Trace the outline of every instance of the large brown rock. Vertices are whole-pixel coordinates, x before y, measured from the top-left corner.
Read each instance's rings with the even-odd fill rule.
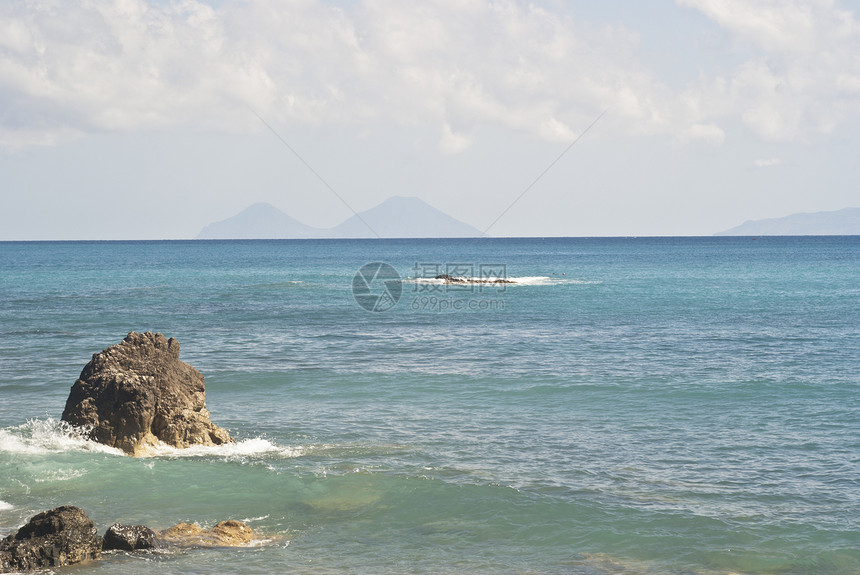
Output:
[[[102,546],[102,540],[97,534],[94,524],[82,509],[71,506],[62,506],[33,516],[18,532],[3,539],[0,543],[0,572],[24,571],[49,567],[69,565],[99,558]]]
[[[92,357],[71,389],[61,418],[73,425],[87,427],[90,439],[118,448],[131,455],[145,455],[161,442],[179,448],[195,445],[218,445],[234,441],[227,432],[211,422],[206,408],[204,377],[195,368],[179,360],[179,342],[173,338],[168,339],[160,333],[131,333],[119,344],[113,345]]]

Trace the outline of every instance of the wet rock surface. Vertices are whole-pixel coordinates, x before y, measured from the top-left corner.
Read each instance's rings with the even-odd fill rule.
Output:
[[[93,523],[82,509],[72,506],[63,506],[34,515],[29,521],[14,534],[8,536],[0,541],[0,572],[26,571],[43,568],[70,565],[100,558],[102,542]]]
[[[159,533],[159,538],[164,544],[185,547],[226,547],[245,546],[258,537],[252,529],[241,521],[230,520],[217,523],[210,529],[204,529],[195,524],[181,523]]]
[[[145,455],[161,443],[180,448],[196,445],[219,445],[233,441],[227,431],[213,424],[206,409],[204,378],[198,370],[179,360],[179,342],[173,338],[168,339],[160,333],[131,333],[121,342],[93,355],[72,387],[61,418],[68,423],[87,428],[91,439],[122,450],[131,455]]]
[[[103,550],[117,550],[132,551],[150,549],[158,547],[158,542],[156,538],[156,533],[151,529],[142,525],[124,525],[116,523],[107,530],[104,536]]]
[[[93,523],[82,509],[72,506],[63,506],[35,515],[15,533],[0,540],[0,573],[17,572],[70,565],[100,559],[102,551],[118,551],[134,552],[173,547],[181,548],[200,547],[243,547],[263,538],[243,522],[234,520],[219,522],[209,529],[205,529],[196,524],[183,522],[163,531],[157,532],[143,525],[126,525],[114,523],[101,538]]]

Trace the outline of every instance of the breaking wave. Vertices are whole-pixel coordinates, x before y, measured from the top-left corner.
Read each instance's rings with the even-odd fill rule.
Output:
[[[304,454],[304,449],[300,447],[279,446],[261,437],[256,437],[222,445],[214,446],[206,446],[200,445],[183,448],[178,448],[165,444],[161,444],[150,449],[146,456],[151,457],[183,458],[204,457],[238,458],[268,455],[275,455],[288,458],[298,457]]]
[[[49,417],[45,419],[29,419],[23,425],[0,429],[0,452],[24,454],[39,454],[56,453],[70,451],[81,451],[96,452],[119,455],[124,455],[121,450],[92,441],[85,437],[85,430],[73,426],[66,422]]]
[[[86,430],[73,426],[67,422],[49,417],[45,419],[31,419],[21,425],[0,430],[0,453],[25,454],[43,454],[75,451],[103,453],[124,456],[124,452],[120,449],[104,445],[86,438],[85,434]],[[305,450],[301,447],[279,446],[261,437],[257,437],[219,446],[193,446],[182,449],[163,444],[151,448],[146,457],[186,458],[193,457],[211,457],[234,458],[273,455],[290,458],[303,455]]]
[[[598,284],[602,283],[601,281],[577,279],[563,275],[554,274],[550,276],[523,276],[498,278],[505,281],[497,282],[495,278],[465,277],[457,277],[457,280],[462,280],[462,284],[458,281],[453,282],[443,279],[424,277],[408,277],[401,280],[405,283],[416,284],[439,285],[449,285],[453,286],[464,285],[504,286],[513,285],[552,285],[575,284]]]

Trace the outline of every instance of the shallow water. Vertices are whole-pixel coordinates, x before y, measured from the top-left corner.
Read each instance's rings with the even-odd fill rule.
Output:
[[[854,574],[860,571],[860,416],[856,406],[860,358],[860,237],[844,238],[718,238],[0,243],[0,535],[13,530],[38,511],[68,503],[83,507],[102,531],[114,521],[164,528],[183,520],[208,526],[229,517],[244,520],[271,541],[249,549],[185,550],[133,556],[119,553],[69,572],[288,573]],[[204,372],[212,421],[227,428],[240,443],[220,448],[194,448],[136,460],[78,438],[57,422],[72,384],[91,355],[133,331],[160,331],[181,341],[182,359]],[[387,262],[403,277],[398,305],[384,312],[365,312],[352,295],[354,276],[368,262]],[[421,278],[433,270],[457,269],[480,278],[482,266],[521,283],[456,290]]]

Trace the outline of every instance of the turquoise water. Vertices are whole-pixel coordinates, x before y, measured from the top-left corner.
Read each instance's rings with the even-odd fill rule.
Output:
[[[0,535],[10,532],[36,512],[66,503],[84,507],[102,531],[115,521],[164,528],[184,520],[207,526],[227,518],[245,520],[267,539],[247,549],[186,550],[140,555],[115,554],[74,573],[298,573],[839,574],[860,574],[860,237],[826,238],[714,238],[0,243]],[[235,447],[194,449],[135,460],[77,439],[57,422],[72,384],[91,355],[133,331],[160,331],[181,341],[181,358],[205,374],[211,418],[239,440]],[[366,312],[352,295],[356,272],[369,262],[388,262],[402,279],[398,304],[384,312]],[[422,277],[447,268],[472,277],[502,272],[516,284],[443,286]],[[370,293],[386,294],[384,284],[374,282]]]

